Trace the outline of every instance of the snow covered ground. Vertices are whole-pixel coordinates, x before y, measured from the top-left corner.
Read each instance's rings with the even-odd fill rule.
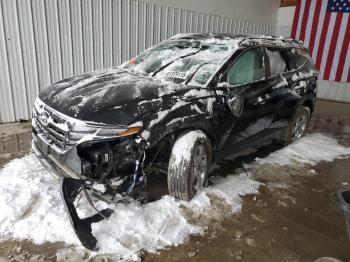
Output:
[[[241,196],[257,192],[261,184],[253,180],[249,173],[242,173],[229,175],[225,178],[216,176],[213,180],[213,185],[199,194],[190,202],[178,201],[169,196],[165,196],[160,200],[144,205],[134,202],[112,206],[115,211],[108,221],[104,221],[93,225],[93,232],[97,239],[100,253],[114,253],[119,259],[139,260],[140,250],[155,251],[170,245],[177,245],[184,242],[190,235],[204,233],[207,225],[206,221],[221,215],[222,209],[217,208],[218,202],[225,205],[228,213],[240,212],[242,202]],[[39,244],[49,241],[53,242],[60,241],[70,244],[82,249],[69,223],[60,195],[58,181],[45,171],[32,154],[25,157],[13,160],[0,170],[0,238],[28,239]],[[299,165],[314,164],[320,161],[331,161],[336,158],[350,155],[350,148],[339,145],[336,139],[320,134],[311,134],[297,142],[273,153],[263,159],[257,159],[258,164],[266,164],[282,165],[295,164]],[[82,214],[90,212],[87,205],[83,204],[78,208]],[[99,203],[99,208],[107,206],[103,203]],[[206,220],[201,217],[206,216],[210,218]]]

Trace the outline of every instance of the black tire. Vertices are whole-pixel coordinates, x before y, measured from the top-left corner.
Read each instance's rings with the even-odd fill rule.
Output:
[[[309,108],[305,106],[300,106],[293,118],[290,122],[287,130],[283,138],[282,137],[282,142],[285,144],[289,144],[303,137],[306,132],[308,125],[309,125],[311,113]],[[296,128],[298,124],[301,125],[301,123],[304,127],[300,126],[300,132],[296,133]]]
[[[195,194],[207,185],[208,175],[210,168],[212,152],[211,143],[205,134],[202,131],[196,130],[195,131],[191,131],[181,134],[177,139],[172,150],[169,162],[167,179],[169,194],[178,199],[188,201],[192,199]]]

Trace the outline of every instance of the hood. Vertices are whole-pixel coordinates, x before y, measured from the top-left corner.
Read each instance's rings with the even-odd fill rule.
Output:
[[[138,119],[144,114],[161,108],[167,95],[181,92],[182,89],[188,89],[184,86],[160,81],[149,77],[131,73],[118,68],[109,69],[85,74],[60,81],[48,87],[39,94],[39,98],[46,104],[56,110],[64,114],[74,118],[86,121],[109,124],[127,125],[131,124]]]

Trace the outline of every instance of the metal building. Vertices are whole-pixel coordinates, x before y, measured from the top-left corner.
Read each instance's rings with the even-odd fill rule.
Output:
[[[32,104],[39,91],[55,81],[88,71],[114,66],[134,56],[141,51],[177,33],[194,32],[213,32],[275,34],[275,26],[270,23],[263,23],[246,21],[241,19],[163,5],[152,2],[143,2],[135,0],[0,0],[0,123],[10,122],[30,119]],[[279,1],[271,0],[261,0],[261,4],[271,3],[276,5],[273,10],[277,10]],[[239,2],[250,2],[250,9],[254,1],[248,0]],[[255,8],[259,11],[259,2]]]

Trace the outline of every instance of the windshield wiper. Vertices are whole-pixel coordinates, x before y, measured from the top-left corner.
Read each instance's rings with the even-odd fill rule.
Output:
[[[211,64],[210,62],[207,62],[200,64],[194,71],[191,75],[190,74],[185,82],[185,84],[187,84],[191,81],[193,77],[198,71],[202,66],[209,64]]]
[[[202,50],[202,46],[200,46],[198,50],[194,52],[178,57],[175,59],[171,61],[163,66],[159,68],[155,71],[152,73],[152,77],[154,76],[161,71],[167,67],[171,64],[180,59],[191,56],[196,54],[200,51]]]

